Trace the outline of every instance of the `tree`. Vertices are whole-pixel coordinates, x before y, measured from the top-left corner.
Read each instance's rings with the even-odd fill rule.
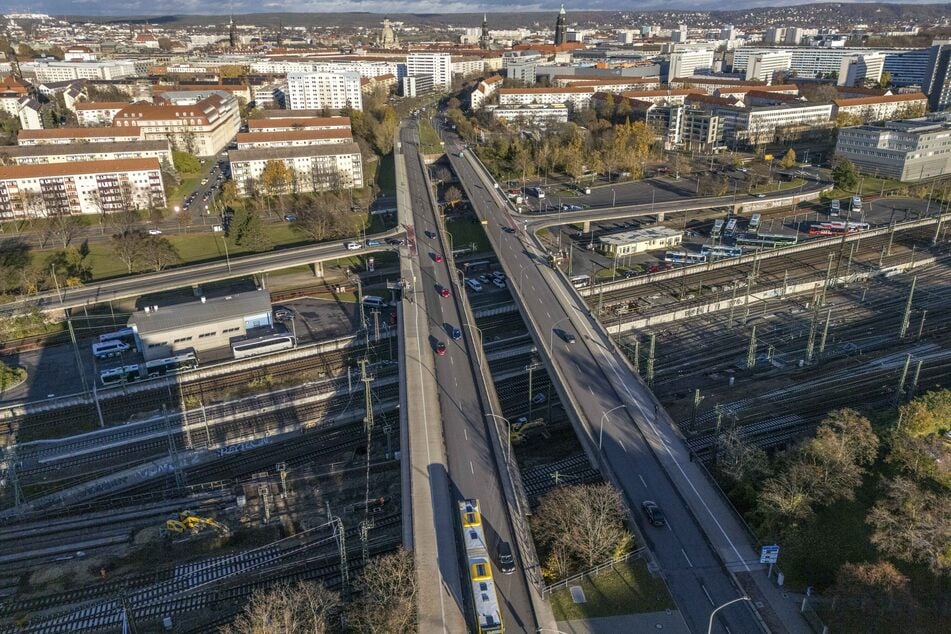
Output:
[[[327,634],[338,630],[337,616],[341,606],[341,600],[338,593],[316,583],[302,582],[293,585],[282,582],[270,588],[256,590],[240,615],[231,624],[219,629],[220,634],[291,634],[295,633],[308,634]]]
[[[233,209],[240,201],[238,194],[237,186],[234,180],[229,179],[223,183],[221,190],[221,202],[227,207]]]
[[[840,568],[831,592],[836,598],[838,603],[833,618],[842,622],[842,631],[848,631],[858,625],[863,632],[893,632],[902,630],[914,605],[908,578],[897,570],[890,562],[883,561],[875,563],[845,563]]]
[[[176,262],[180,261],[180,257],[171,242],[166,238],[159,236],[154,236],[148,235],[141,244],[138,256],[142,264],[155,272],[159,272]]]
[[[865,466],[871,463],[876,457],[879,441],[872,430],[870,421],[852,409],[841,409],[832,412],[819,424],[816,435],[803,444],[800,457],[814,499],[819,503],[828,504],[841,499],[854,500],[854,492],[861,484]]]
[[[880,78],[879,84],[881,88],[886,90],[890,87],[892,82],[892,78],[891,73],[887,71],[883,71]]]
[[[394,553],[371,559],[357,583],[361,591],[360,598],[348,608],[348,619],[350,624],[356,631],[371,634],[402,634],[416,631],[416,609],[417,588],[413,557],[409,552],[402,549]]]
[[[716,463],[718,471],[737,483],[758,478],[766,473],[768,465],[765,451],[746,442],[738,433],[738,429],[734,427],[729,431],[719,436],[717,440]]]
[[[122,232],[114,234],[111,238],[111,244],[113,253],[127,266],[128,273],[132,273],[141,257],[146,234],[140,230],[134,230],[130,229]]]
[[[28,242],[19,238],[10,238],[0,241],[0,294],[4,294],[17,288],[16,279],[20,271],[24,270],[31,262],[31,248]]]
[[[923,488],[907,478],[898,477],[888,483],[885,497],[876,503],[869,513],[866,520],[873,530],[870,540],[882,554],[904,561],[926,564],[934,574],[946,574],[951,568],[951,501],[948,490],[944,489],[940,494]]]
[[[47,218],[46,222],[50,235],[64,248],[68,247],[72,240],[82,232],[82,224],[78,217],[67,214],[57,214]]]
[[[791,169],[797,165],[797,156],[795,151],[793,148],[789,148],[780,161],[780,165],[785,169]]]
[[[450,206],[454,208],[462,199],[462,194],[461,190],[457,187],[453,185],[447,188],[444,193],[444,199]]]
[[[275,160],[268,160],[261,174],[260,181],[261,186],[267,195],[280,195],[288,192],[291,182],[291,173],[287,166],[283,161]]]
[[[759,514],[764,518],[768,529],[772,532],[782,529],[794,528],[795,524],[806,520],[812,516],[814,500],[810,486],[811,481],[799,463],[794,462],[777,475],[765,481],[759,495],[757,506]]]
[[[836,187],[848,191],[853,191],[858,182],[858,172],[854,164],[850,161],[846,159],[838,159],[835,164],[832,171],[832,176]]]
[[[951,429],[951,390],[943,389],[944,390],[931,391],[900,407],[901,431],[909,436],[920,437],[946,433]]]
[[[199,160],[197,157],[190,153],[182,151],[172,151],[173,161],[174,168],[180,173],[189,174],[198,173],[201,169],[201,165]]]
[[[244,208],[237,211],[230,224],[229,235],[235,244],[254,252],[266,251],[273,248],[273,242],[268,235],[261,217],[252,210]]]
[[[174,216],[180,232],[187,232],[188,228],[192,225],[193,219],[191,210],[182,208]]]

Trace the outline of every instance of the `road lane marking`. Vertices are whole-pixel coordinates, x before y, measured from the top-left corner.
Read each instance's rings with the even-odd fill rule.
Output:
[[[466,429],[464,426],[464,435],[466,440],[468,441],[467,427]]]
[[[701,588],[706,596],[711,605],[716,605],[711,596],[706,588],[703,584],[700,584]]]
[[[474,475],[474,469],[472,461],[469,462],[470,466],[470,470],[473,475]]]
[[[693,565],[683,548],[681,548],[681,551],[684,557],[688,564],[692,569]]]
[[[638,474],[638,477],[640,480],[645,489],[648,489],[648,487],[645,480],[643,479],[642,475]]]
[[[594,393],[592,389],[589,384],[589,386],[587,386],[587,388],[592,397],[594,396]]]

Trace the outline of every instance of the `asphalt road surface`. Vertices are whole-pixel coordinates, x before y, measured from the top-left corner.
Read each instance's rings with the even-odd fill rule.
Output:
[[[688,459],[664,415],[658,416],[653,397],[639,379],[634,379],[612,354],[608,342],[591,328],[587,309],[553,277],[535,243],[511,217],[499,191],[485,184],[468,158],[457,157],[459,146],[447,139],[451,161],[479,216],[488,221],[487,232],[515,293],[519,295],[539,334],[535,343],[549,357],[561,379],[560,389],[570,393],[586,423],[586,434],[615,475],[634,516],[662,570],[676,602],[692,632],[705,631],[712,609],[741,595],[725,568],[724,560],[737,570],[746,569],[750,550],[742,535],[728,534],[699,492],[704,486],[687,476],[692,471],[681,464]],[[717,631],[739,633],[762,631],[748,604],[741,602],[721,611]],[[664,527],[648,526],[640,509],[642,500],[655,499],[664,509],[669,521]],[[575,333],[577,342],[571,345],[558,332]],[[674,488],[673,479],[678,478],[679,488]]]
[[[428,189],[423,179],[417,152],[418,133],[414,123],[402,132],[402,148],[406,158],[408,183],[411,197],[422,278],[415,283],[424,290],[429,317],[430,346],[442,341],[446,346],[446,356],[435,356],[435,362],[449,470],[451,494],[454,499],[479,498],[489,548],[493,561],[493,577],[496,582],[506,632],[535,632],[536,626],[526,581],[522,574],[502,575],[495,560],[499,541],[508,542],[517,551],[486,426],[493,423],[485,418],[477,392],[474,331],[465,325],[459,294],[463,293],[455,271],[450,270],[447,245],[437,221]],[[450,337],[451,328],[458,328],[463,335],[459,341]],[[449,289],[451,295],[444,299],[438,292],[443,288]],[[444,258],[440,264],[435,261],[436,253]]]

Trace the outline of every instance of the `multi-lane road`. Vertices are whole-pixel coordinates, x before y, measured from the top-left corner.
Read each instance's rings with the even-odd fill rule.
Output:
[[[713,608],[743,595],[731,577],[731,571],[746,572],[757,566],[751,563],[754,556],[742,530],[690,460],[684,446],[649,390],[633,373],[582,302],[558,274],[547,266],[544,252],[532,233],[525,231],[488,175],[468,156],[458,157],[460,147],[447,137],[450,160],[478,216],[486,222],[487,234],[509,279],[510,286],[564,402],[576,415],[576,424],[598,462],[620,488],[665,577],[680,611],[692,631],[704,631]],[[745,602],[721,611],[721,631],[760,632],[760,622]],[[639,507],[646,498],[656,500],[664,507],[669,521],[665,527],[652,527],[644,520]],[[569,343],[564,333],[575,334],[576,343]]]
[[[486,418],[478,389],[476,351],[477,335],[466,323],[462,304],[465,292],[453,267],[442,225],[437,216],[417,150],[418,129],[410,123],[402,132],[402,150],[407,166],[407,176],[414,218],[413,236],[422,277],[414,283],[423,290],[429,320],[428,329],[429,343],[434,349],[441,343],[446,346],[445,354],[435,356],[435,370],[449,471],[451,497],[455,499],[479,498],[489,547],[494,558],[499,543],[505,541],[517,550],[487,425],[495,423]],[[494,564],[493,573],[500,596],[503,620],[507,632],[535,632],[536,626],[529,589],[522,573],[503,575]],[[459,329],[461,337],[453,340],[452,329]],[[448,289],[449,297],[441,297],[441,289]]]

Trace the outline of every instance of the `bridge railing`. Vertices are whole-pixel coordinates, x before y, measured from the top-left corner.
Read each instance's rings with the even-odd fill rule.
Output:
[[[598,575],[603,571],[609,568],[613,570],[615,566],[632,559],[639,559],[647,555],[648,551],[646,547],[642,547],[587,569],[570,577],[545,586],[542,591],[543,596],[549,597],[553,592],[566,587],[575,582],[579,582],[588,577]]]

